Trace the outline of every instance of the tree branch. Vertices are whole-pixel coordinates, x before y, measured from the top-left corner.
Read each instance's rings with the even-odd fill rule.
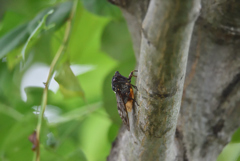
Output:
[[[139,56],[140,54],[141,38],[142,22],[146,14],[150,0],[133,0],[129,1],[125,7],[126,8],[121,8],[123,14],[127,22],[128,28],[130,32],[132,39],[135,56],[138,63]]]
[[[178,127],[183,135],[183,140],[187,153],[187,159],[197,161],[216,160],[223,148],[230,140],[232,135],[237,128],[239,128],[240,122],[239,118],[240,110],[239,105],[240,107],[240,75],[239,71],[240,67],[240,53],[238,49],[240,41],[239,32],[239,21],[240,15],[238,14],[240,2],[232,0],[227,1],[225,0],[216,1],[212,0],[202,0],[203,6],[201,15],[196,23],[190,47],[188,63],[188,71],[186,76],[186,80],[191,80],[188,85],[185,91],[185,97],[183,98]],[[192,66],[196,66],[194,76],[190,70]],[[197,58],[197,64],[195,63]]]
[[[188,52],[190,40],[194,23],[198,15],[200,7],[200,0],[192,0],[176,1],[170,0],[166,1],[152,0],[149,5],[147,13],[143,22],[140,56],[139,60],[138,79],[137,85],[139,89],[138,94],[138,103],[141,105],[132,111],[129,115],[130,121],[130,133],[121,128],[120,134],[117,139],[108,160],[154,160],[169,161],[175,159],[177,154],[173,140],[176,128],[177,120],[180,107]],[[114,148],[118,148],[119,152],[113,154]]]

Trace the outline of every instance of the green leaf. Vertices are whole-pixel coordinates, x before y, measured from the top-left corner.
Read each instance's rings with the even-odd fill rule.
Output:
[[[240,156],[240,143],[231,143],[227,145],[223,150],[219,156],[218,155],[217,161],[237,161],[237,160]]]
[[[129,32],[128,31],[127,26],[125,21],[113,21],[109,23],[104,30],[102,37],[102,50],[108,54],[110,56],[118,61],[122,61],[120,62],[126,61],[130,59],[134,58],[134,53],[132,45],[132,43]]]
[[[74,143],[74,141],[70,138],[66,138],[59,146],[56,151],[57,153],[64,157],[66,156],[75,150]]]
[[[238,161],[240,157],[240,128],[233,134],[231,142],[225,146],[223,150],[220,154],[217,159],[217,161]]]
[[[27,28],[28,22],[17,27],[6,34],[2,37],[0,39],[0,59],[2,58],[12,50],[19,46],[21,43],[22,45],[27,38],[28,37],[28,33]]]
[[[46,24],[48,27],[54,25],[54,30],[56,30],[64,24],[68,18],[70,14],[72,9],[73,3],[72,1],[67,1],[69,2],[62,3],[57,6],[54,9],[53,7],[54,13],[50,15],[47,19]]]
[[[240,154],[237,160],[238,161],[240,161]]]
[[[109,129],[108,136],[109,142],[111,142],[112,143],[116,138],[118,134],[119,128],[119,126],[115,124],[112,124]]]
[[[16,13],[16,12],[12,10],[9,10],[5,12],[4,15],[3,19],[0,23],[1,26],[0,31],[0,37],[17,26],[21,24],[25,21],[24,17],[18,13]]]
[[[19,0],[13,0],[9,1],[5,1],[7,2],[11,2],[6,6],[7,10],[15,12],[21,16],[22,17],[26,19],[27,17],[27,19],[31,18],[35,15],[40,11],[61,1],[59,0],[54,1],[44,0]]]
[[[51,7],[47,9],[46,9],[40,13],[30,22],[28,26],[28,30],[30,33],[30,35],[27,41],[24,46],[23,50],[22,51],[22,56],[24,60],[24,57],[26,48],[30,41],[34,38],[36,39],[41,33],[42,31],[55,30],[62,26],[66,20],[68,18],[72,8],[73,3],[71,2],[64,2],[66,3],[61,3],[61,4],[55,7]]]
[[[28,41],[22,51],[23,58],[25,54],[25,51],[26,47],[33,36],[36,37],[42,32],[40,31],[48,31],[51,27],[51,30],[56,30],[63,25],[69,15],[71,11],[72,6],[72,2],[66,2],[54,7],[50,7],[44,10],[37,15],[36,16],[33,20],[28,23],[22,24],[11,30],[0,38],[0,49],[1,47],[0,54],[0,59],[2,58],[11,51],[17,47],[23,44],[28,38]],[[52,11],[51,10],[55,11],[49,16],[49,11]],[[46,25],[43,25],[45,21],[46,18]]]
[[[24,90],[27,96],[27,103],[33,106],[36,105],[40,105],[41,103],[43,93],[43,89],[45,88],[37,87],[26,87]]]
[[[110,17],[119,19],[119,18],[123,17],[121,15],[121,12],[119,8],[114,5],[110,4],[107,0],[82,0],[84,7],[89,11],[95,14],[102,16]]]
[[[236,131],[233,135],[231,141],[231,143],[240,143],[240,128],[237,130]]]
[[[48,11],[45,15],[44,15],[42,19],[36,27],[31,33],[26,42],[23,48],[21,54],[24,61],[25,55],[25,54],[28,44],[29,46],[30,41],[35,38],[35,40],[43,28],[47,26],[45,26],[46,19],[49,15],[53,13],[53,10]]]
[[[82,74],[77,77],[80,81],[86,97],[89,103],[97,102],[101,100],[102,86],[105,77],[109,71],[116,66],[116,61],[111,58],[100,50],[101,36],[104,28],[109,21],[109,19],[102,17],[97,16],[92,14],[88,12],[79,4],[77,8],[71,33],[72,33],[70,39],[68,47],[66,53],[69,55],[71,64],[78,64],[95,67],[90,71]],[[55,41],[56,39],[54,41],[54,46],[58,46],[59,42]]]
[[[0,98],[0,102],[8,106],[16,108],[15,107],[21,102],[20,87],[19,89],[21,79],[17,76],[16,71],[11,71],[7,68],[7,64],[6,62],[2,62],[0,61]],[[13,100],[14,97],[14,102]]]
[[[73,73],[71,69],[69,64],[67,63],[65,63],[58,69],[55,77],[53,78],[58,82],[60,90],[65,97],[68,98],[74,97],[78,96],[84,98],[84,93],[77,78],[76,77]]]
[[[78,161],[76,160],[83,161],[87,161],[87,160],[84,153],[83,152],[79,147],[78,149],[77,149],[71,153],[67,156],[67,160],[71,161],[75,161],[73,160]]]
[[[11,107],[5,105],[1,103],[0,104],[0,113],[4,113],[5,115],[9,115],[8,116],[13,118],[18,121],[22,119],[23,117],[23,115],[15,109]]]
[[[46,147],[40,145],[40,156],[41,160],[46,161],[68,161],[63,158],[65,157],[60,154],[56,154],[56,152],[51,149],[47,149]]]
[[[25,115],[21,121],[19,121],[12,127],[7,136],[4,140],[1,152],[4,157],[5,160],[31,160],[32,158],[33,153],[31,149],[32,145],[32,144],[28,139],[29,135],[34,131],[36,125],[37,119],[37,117],[32,113],[27,114],[29,115]]]
[[[8,136],[10,132],[12,127],[17,123],[16,119],[13,118],[8,116],[8,115],[3,114],[5,113],[0,113],[0,128],[1,126],[0,130],[1,128],[0,139],[0,159],[1,157],[1,152],[3,148],[4,145],[3,144],[6,139]]]
[[[62,3],[54,7],[50,7],[46,9],[45,9],[35,16],[35,18],[29,23],[28,28],[29,33],[32,33],[42,20],[46,18],[46,21],[45,30],[47,30],[52,27],[53,27],[52,30],[55,30],[62,26],[66,21],[69,16],[70,13],[72,8],[73,3],[70,1],[68,2]],[[48,14],[50,11],[54,11],[50,15]],[[47,16],[48,15],[50,16]]]
[[[65,123],[69,121],[77,120],[81,120],[85,117],[93,112],[94,112],[100,108],[101,106],[102,108],[102,104],[101,102],[97,102],[99,103],[91,104],[86,106],[80,107],[82,108],[77,108],[66,113],[55,119],[53,123],[50,123],[53,125]]]
[[[95,64],[99,63],[103,56],[100,52],[100,50],[101,36],[104,28],[109,21],[109,19],[103,17],[99,17],[88,12],[79,4],[77,8],[75,16],[75,20],[73,24],[70,38],[68,47],[67,52],[70,56],[70,61],[79,64]],[[58,44],[55,46],[59,46],[59,42],[55,42]],[[106,63],[104,64],[108,64],[110,63]]]
[[[84,151],[86,156],[89,161],[105,161],[109,153],[111,147],[111,143],[109,142],[108,141],[108,130],[112,123],[111,122],[106,116],[106,114],[104,110],[103,109],[99,109],[99,110],[88,117],[87,117],[81,125],[79,129],[79,133],[78,138],[80,143],[79,147]]]

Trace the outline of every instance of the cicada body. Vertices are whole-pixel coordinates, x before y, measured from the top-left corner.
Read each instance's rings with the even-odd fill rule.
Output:
[[[127,127],[128,130],[130,130],[130,125],[129,123],[128,112],[132,112],[133,102],[136,102],[134,98],[133,86],[136,90],[137,88],[137,87],[131,84],[131,79],[133,75],[133,72],[137,72],[137,70],[135,70],[130,73],[128,78],[123,76],[117,71],[116,70],[115,74],[112,79],[112,89],[115,93],[116,95],[118,112],[123,122]]]

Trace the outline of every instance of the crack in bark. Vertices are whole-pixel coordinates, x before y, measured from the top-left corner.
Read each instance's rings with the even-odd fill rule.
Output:
[[[215,136],[218,137],[218,133],[223,129],[224,125],[224,121],[225,120],[221,119],[212,127],[212,131]]]
[[[187,150],[184,144],[183,139],[183,134],[181,130],[178,129],[180,128],[176,128],[175,137],[179,143],[181,147],[180,149],[182,150],[182,154],[183,155],[179,156],[180,159],[181,157],[183,160],[181,161],[189,161],[188,157],[187,156]],[[178,159],[178,157],[177,155],[176,159],[177,157]]]
[[[240,81],[240,73],[236,74],[232,80],[228,85],[226,88],[225,87],[220,97],[220,103],[219,103],[220,105],[224,103],[229,96],[230,94],[234,89]]]

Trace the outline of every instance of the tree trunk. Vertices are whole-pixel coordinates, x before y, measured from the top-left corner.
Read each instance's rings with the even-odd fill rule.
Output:
[[[166,161],[176,160],[181,161],[211,161],[216,160],[222,149],[230,140],[232,134],[239,127],[240,123],[239,117],[240,113],[240,52],[238,52],[240,31],[239,25],[240,13],[239,9],[240,3],[234,0],[202,0],[202,9],[193,29],[194,22],[198,14],[199,4],[199,0],[184,0],[180,1],[166,0],[133,0],[126,3],[126,5],[121,9],[127,21],[134,45],[134,49],[138,62],[138,84],[137,100],[140,106],[136,106],[131,114],[129,114],[131,128],[130,132],[123,128],[121,128],[118,136],[114,143],[110,154],[108,158],[109,161],[159,160]],[[183,85],[186,70],[186,77]],[[185,67],[187,62],[187,71]],[[181,103],[181,109],[178,113]]]

